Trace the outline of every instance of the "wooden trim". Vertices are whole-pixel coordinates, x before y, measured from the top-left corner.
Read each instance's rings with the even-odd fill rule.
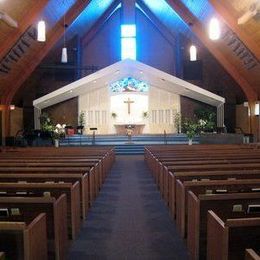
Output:
[[[254,89],[249,83],[241,74],[234,65],[230,63],[223,53],[215,45],[215,43],[209,40],[205,33],[205,29],[201,22],[196,18],[182,2],[181,0],[168,0],[166,1],[181,18],[186,24],[191,24],[190,28],[197,36],[200,40],[211,53],[225,69],[233,78],[240,86],[244,92],[249,102],[250,101],[256,101],[258,96],[257,92]]]
[[[7,105],[11,103],[12,99],[16,92],[23,83],[35,69],[42,60],[62,36],[64,34],[63,19],[64,15],[61,18],[47,35],[47,40],[45,44],[38,47],[39,51],[32,61],[26,66],[12,86],[12,88],[6,88],[2,96],[1,101],[2,104],[7,104]],[[67,11],[66,16],[66,23],[71,24],[89,4],[92,1],[88,0],[84,1],[77,0],[75,4]]]
[[[239,26],[237,23],[237,21],[219,0],[209,0],[210,3],[222,18],[224,21],[232,31],[236,33],[237,35],[243,42],[251,52],[255,55],[258,60],[260,60],[260,49],[259,47],[254,40],[247,35]]]
[[[17,41],[30,25],[34,24],[38,18],[40,13],[41,13],[45,6],[49,1],[47,0],[38,0],[37,2],[33,0],[34,4],[33,8],[28,9],[26,17],[23,17],[23,19],[19,24],[17,29],[12,33],[1,43],[0,54],[0,60]]]

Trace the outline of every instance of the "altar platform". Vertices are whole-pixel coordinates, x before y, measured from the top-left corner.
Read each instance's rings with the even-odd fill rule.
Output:
[[[64,139],[60,140],[60,146],[81,146],[100,145],[104,145],[115,146],[116,154],[144,154],[144,146],[149,145],[174,144],[188,144],[188,139],[185,134],[170,134],[165,137],[163,134],[154,134],[150,135],[146,134],[147,135],[142,135],[132,136],[131,141],[129,141],[127,135],[96,135],[94,141],[92,135],[78,135],[68,136]],[[195,137],[193,141],[194,144],[199,143],[199,137]]]

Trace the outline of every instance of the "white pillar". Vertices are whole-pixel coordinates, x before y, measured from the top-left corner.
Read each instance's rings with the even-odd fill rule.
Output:
[[[40,129],[41,127],[40,123],[41,109],[40,109],[36,107],[34,107],[34,129]]]

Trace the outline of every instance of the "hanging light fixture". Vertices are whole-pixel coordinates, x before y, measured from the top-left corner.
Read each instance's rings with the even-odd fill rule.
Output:
[[[189,52],[190,50],[190,61],[196,61],[197,59],[197,49],[195,45],[191,45],[190,48]]]
[[[45,21],[42,20],[38,22],[37,29],[37,41],[41,42],[45,42],[46,40],[46,30]]]
[[[66,13],[64,13],[64,31],[63,46],[62,50],[61,61],[63,63],[67,63],[68,61],[67,49],[66,44],[66,26],[67,28],[65,17]]]
[[[220,37],[220,26],[219,22],[217,18],[213,18],[210,20],[209,27],[209,38],[212,40],[218,40]]]

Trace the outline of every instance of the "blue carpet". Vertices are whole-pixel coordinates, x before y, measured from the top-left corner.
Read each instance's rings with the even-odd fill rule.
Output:
[[[187,250],[182,239],[178,235],[173,221],[170,218],[168,211],[161,198],[142,156],[117,156],[116,161],[98,197],[90,211],[79,236],[72,246],[69,253],[69,259],[73,260],[94,259],[173,259],[183,260],[188,259]]]

